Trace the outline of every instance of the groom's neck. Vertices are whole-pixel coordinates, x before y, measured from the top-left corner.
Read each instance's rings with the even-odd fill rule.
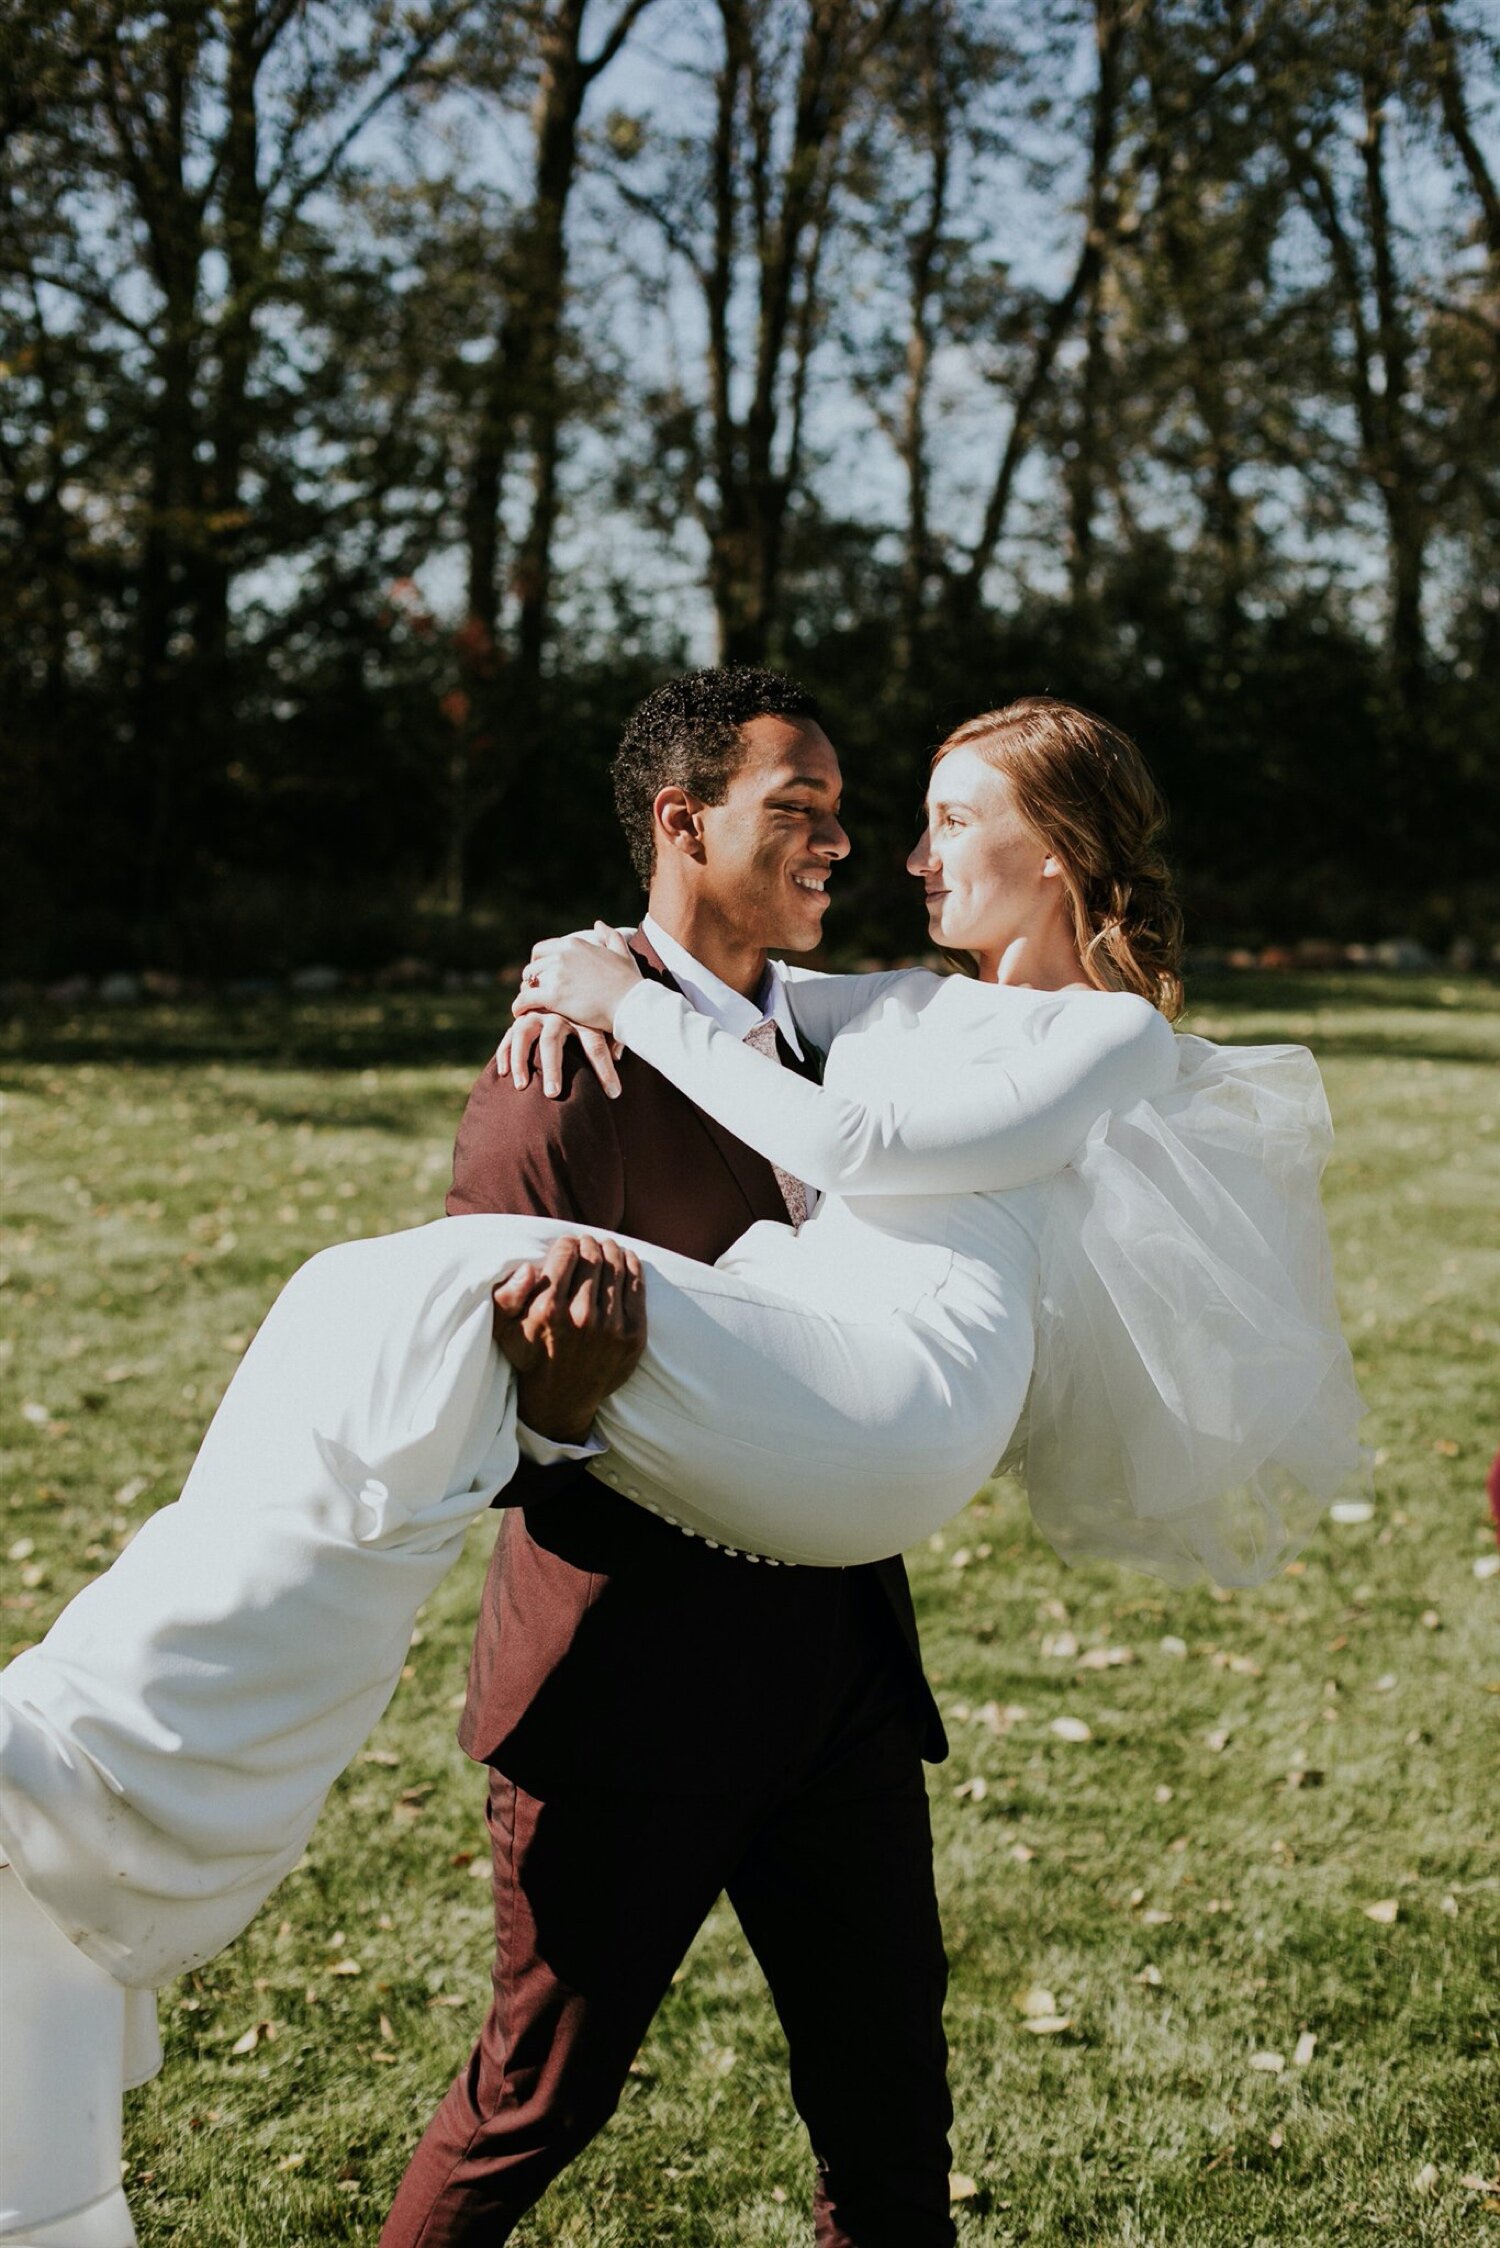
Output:
[[[683,893],[660,897],[654,885],[648,900],[648,910],[654,921],[702,966],[734,990],[752,1000],[758,1000],[765,979],[768,955],[767,947],[748,941],[744,931],[711,900]]]

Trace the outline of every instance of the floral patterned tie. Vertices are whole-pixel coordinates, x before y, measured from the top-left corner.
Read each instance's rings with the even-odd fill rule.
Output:
[[[774,1174],[787,1209],[789,1220],[794,1230],[799,1228],[808,1216],[808,1192],[802,1181],[773,1164]],[[743,1043],[780,1065],[775,1023],[767,1017],[745,1034]]]

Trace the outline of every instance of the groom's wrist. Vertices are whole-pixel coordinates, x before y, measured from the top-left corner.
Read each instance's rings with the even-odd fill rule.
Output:
[[[554,1444],[577,1446],[589,1441],[598,1408],[608,1391],[591,1384],[582,1390],[573,1381],[559,1380],[555,1369],[549,1366],[538,1370],[534,1376],[523,1376],[518,1383],[516,1404],[518,1421],[535,1434]]]

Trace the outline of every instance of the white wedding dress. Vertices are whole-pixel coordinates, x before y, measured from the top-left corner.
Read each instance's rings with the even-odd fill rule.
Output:
[[[1233,1049],[1177,1036],[1147,1003],[1130,995],[988,986],[922,971],[830,978],[790,972],[798,1029],[828,1055],[822,1086],[773,1067],[664,986],[643,980],[618,1009],[617,1034],[721,1124],[824,1196],[803,1228],[758,1223],[711,1269],[644,1243],[649,1344],[639,1368],[601,1411],[597,1474],[627,1497],[755,1562],[847,1566],[899,1552],[950,1518],[1005,1456],[1023,1471],[1040,1527],[1069,1558],[1103,1554],[1168,1576],[1250,1584],[1269,1574],[1358,1465],[1358,1398],[1337,1320],[1317,1184],[1331,1136],[1317,1069],[1302,1048]],[[229,1386],[183,1492],[0,1678],[0,1842],[35,1904],[117,1984],[155,1986],[222,1949],[301,1854],[328,1787],[373,1727],[398,1678],[415,1615],[516,1465],[513,1379],[490,1339],[491,1283],[569,1226],[498,1215],[460,1218],[323,1251],[287,1283]]]

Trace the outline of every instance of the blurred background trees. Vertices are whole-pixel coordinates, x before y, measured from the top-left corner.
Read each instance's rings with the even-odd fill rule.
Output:
[[[561,916],[633,905],[603,773],[624,712],[663,672],[692,660],[772,659],[818,687],[847,767],[857,842],[835,936],[890,952],[916,941],[899,868],[932,744],[957,717],[1035,688],[1094,703],[1137,732],[1168,788],[1194,932],[1204,944],[1409,933],[1432,943],[1500,938],[1500,34],[1487,0],[225,0],[8,0],[0,17],[0,876],[12,973],[143,964],[230,973],[421,951],[476,965]]]

